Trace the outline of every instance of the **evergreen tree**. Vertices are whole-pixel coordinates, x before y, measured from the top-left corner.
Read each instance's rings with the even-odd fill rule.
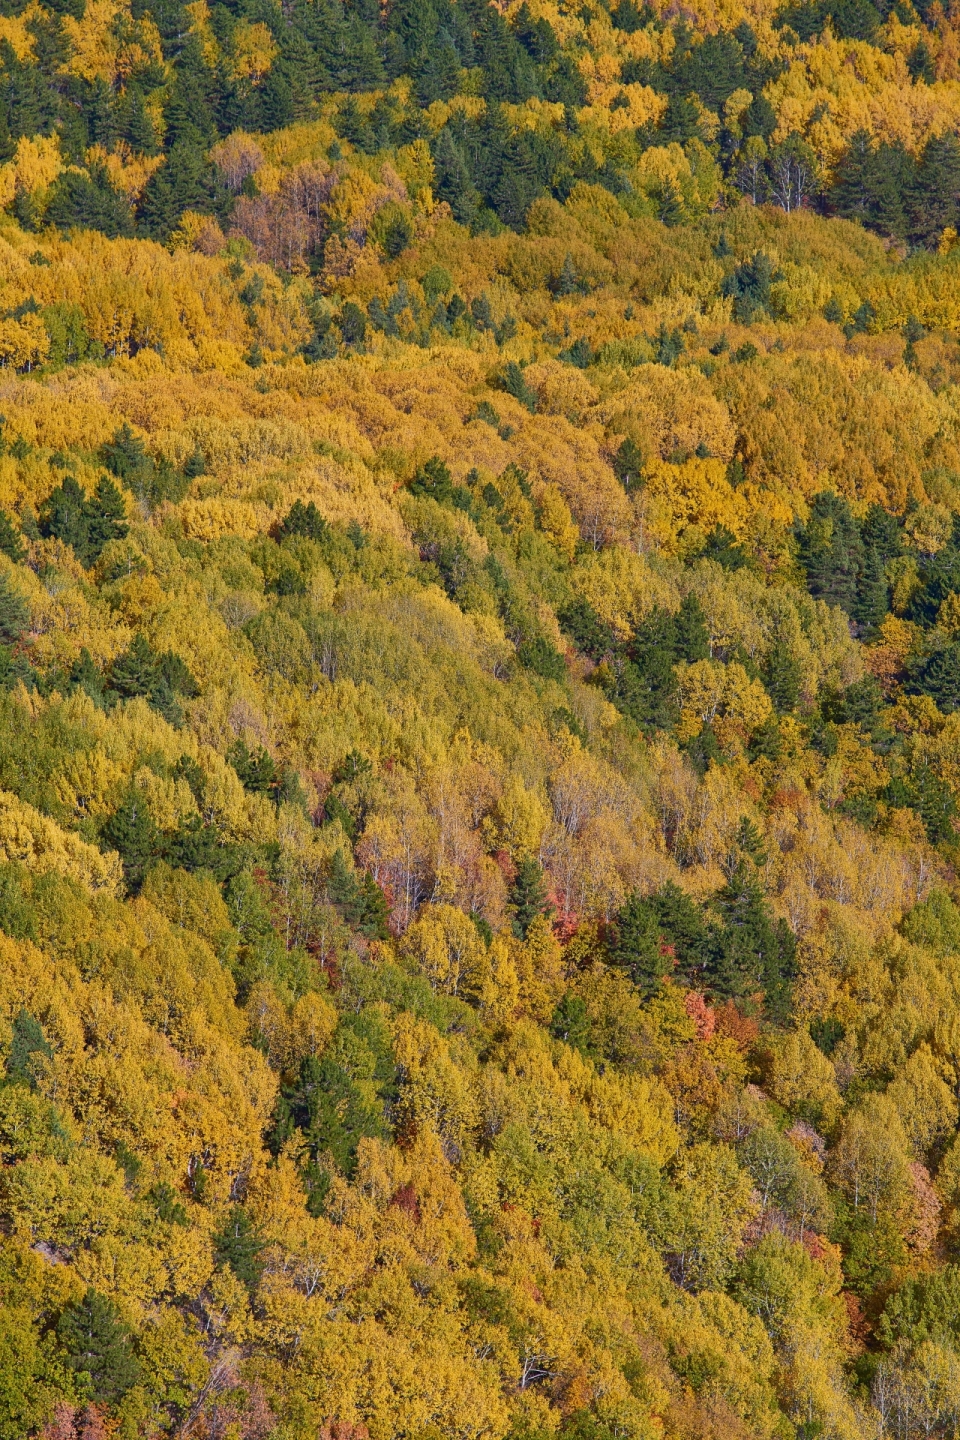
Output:
[[[691,591],[682,600],[679,610],[673,620],[673,656],[676,661],[684,661],[691,663],[709,658],[711,652],[705,616],[698,599]]]
[[[86,554],[88,538],[88,517],[86,507],[86,495],[73,475],[67,474],[59,486],[55,487],[41,508],[38,520],[41,535],[47,538],[56,538],[73,547],[79,559]]]
[[[822,492],[812,499],[810,517],[806,525],[798,530],[800,560],[806,570],[808,589],[814,597],[839,606],[849,614],[853,613],[856,603],[858,578],[862,565],[862,546],[858,526],[845,499],[831,492]]]
[[[582,998],[567,991],[555,1009],[550,1024],[550,1032],[555,1039],[561,1040],[587,1056],[593,1056],[592,1036],[593,1027],[586,1004]]]
[[[675,958],[670,947],[662,938],[660,925],[653,907],[636,891],[632,891],[612,922],[608,944],[611,961],[629,974],[632,981],[645,995],[653,994],[659,989],[664,977],[672,972]]]
[[[66,1307],[56,1326],[57,1341],[67,1364],[77,1375],[81,1385],[95,1403],[116,1404],[137,1382],[140,1376],[140,1366],[132,1351],[130,1333],[113,1303],[90,1286],[82,1298]]]
[[[120,492],[108,477],[101,476],[94,494],[85,507],[87,524],[86,547],[87,564],[92,564],[98,559],[105,545],[112,541],[125,538],[129,529],[126,519],[126,508]]]
[[[149,697],[159,681],[158,658],[143,633],[138,631],[128,649],[115,659],[111,668],[111,683],[113,688],[122,698]]]
[[[852,612],[853,616],[869,633],[881,624],[889,610],[889,587],[882,558],[875,548],[869,547],[864,551],[863,564],[858,578],[856,600]]]
[[[5,511],[0,510],[0,552],[7,556],[15,564],[21,564],[26,554],[20,535],[14,527],[10,518]]]
[[[518,938],[525,939],[532,921],[539,916],[549,917],[554,911],[554,906],[550,903],[542,867],[534,857],[526,856],[519,862],[514,879],[509,889],[508,907],[513,918],[512,923],[513,932]]]
[[[136,489],[145,474],[152,470],[152,459],[148,454],[142,441],[134,433],[125,420],[111,440],[100,447],[99,457],[110,472],[131,489]]]
[[[329,533],[329,527],[326,521],[321,515],[314,502],[310,500],[306,505],[297,499],[278,528],[277,534],[278,540],[290,537],[304,537],[318,542],[325,539]]]
[[[643,457],[640,448],[631,438],[627,437],[621,443],[614,457],[613,464],[614,471],[618,479],[628,493],[640,487],[643,481]]]
[[[922,37],[910,53],[907,60],[908,71],[914,82],[921,82],[928,85],[933,84],[936,78],[933,60],[930,49]]]
[[[737,998],[763,992],[770,1013],[782,1014],[787,1004],[790,986],[795,974],[795,938],[784,921],[772,919],[759,882],[749,861],[739,860],[726,884],[711,903],[723,921],[712,933],[706,973],[712,987],[719,995]]]
[[[770,302],[770,291],[773,275],[773,267],[769,257],[764,252],[757,252],[752,259],[741,264],[721,283],[721,293],[733,299],[734,316],[741,324],[750,324],[758,312],[765,310]]]
[[[435,456],[424,462],[417,470],[409,487],[412,494],[434,499],[441,504],[449,503],[453,497],[452,478],[448,467],[442,460]]]
[[[30,611],[21,595],[11,588],[5,576],[0,573],[0,645],[15,645],[30,625]]]
[[[189,136],[176,140],[168,153],[165,163],[151,176],[145,188],[138,210],[138,224],[140,232],[151,239],[166,240],[177,226],[184,211],[188,210],[209,213],[213,207],[212,175],[204,150],[194,137]]]
[[[229,1267],[237,1278],[252,1294],[258,1286],[263,1270],[262,1252],[266,1243],[261,1239],[249,1214],[242,1205],[234,1204],[228,1214],[223,1225],[213,1238],[215,1259],[218,1265]]]
[[[131,789],[115,812],[108,818],[101,831],[101,848],[117,851],[120,857],[128,891],[133,895],[138,895],[150,866],[160,853],[162,847],[160,834],[141,793]]]
[[[769,651],[762,667],[762,679],[777,715],[784,715],[796,710],[800,695],[801,669],[798,661],[782,642],[775,641]]]
[[[13,1019],[11,1045],[6,1064],[7,1075],[13,1081],[28,1084],[32,1090],[36,1088],[34,1056],[52,1057],[54,1051],[43,1035],[42,1027],[30,1012],[23,1007]]]
[[[916,243],[935,249],[945,228],[960,226],[960,142],[951,131],[931,137],[925,146],[908,195],[909,237]]]
[[[104,165],[90,164],[87,173],[71,169],[63,171],[53,183],[44,212],[44,221],[64,231],[75,229],[90,229],[99,230],[111,239],[133,234],[133,222],[127,199],[113,188]]]
[[[941,647],[925,658],[915,662],[909,668],[908,690],[912,693],[929,695],[945,715],[960,710],[960,642],[955,641]]]
[[[251,751],[243,740],[238,740],[226,751],[226,758],[233,767],[245,788],[251,793],[265,795],[269,794],[278,781],[275,761],[262,746],[258,751]]]

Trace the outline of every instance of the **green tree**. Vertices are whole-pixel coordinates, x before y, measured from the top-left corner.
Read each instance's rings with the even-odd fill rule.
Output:
[[[13,645],[20,639],[29,626],[30,616],[26,603],[19,593],[10,586],[5,576],[0,575],[0,644]]]
[[[4,554],[15,564],[22,563],[26,553],[20,535],[13,525],[10,518],[5,511],[0,510],[0,553]]]
[[[215,1256],[218,1264],[227,1265],[252,1294],[260,1280],[263,1268],[261,1257],[264,1244],[250,1215],[242,1205],[235,1204],[228,1214],[221,1229],[214,1237]]]
[[[11,1046],[6,1064],[7,1074],[11,1080],[25,1083],[32,1088],[36,1087],[34,1056],[52,1058],[52,1048],[45,1038],[40,1024],[30,1012],[23,1007],[13,1019]]]
[[[81,1299],[66,1307],[56,1326],[57,1341],[68,1365],[75,1372],[78,1382],[92,1401],[114,1406],[140,1379],[140,1366],[133,1352],[131,1333],[111,1301],[90,1286]]]
[[[675,960],[672,948],[663,938],[659,921],[653,906],[636,891],[632,891],[611,924],[608,945],[611,961],[627,972],[635,985],[646,995],[656,993],[665,977],[673,971]]]
[[[526,856],[519,862],[509,893],[508,907],[513,918],[512,923],[513,932],[518,938],[526,939],[529,928],[535,918],[539,916],[549,917],[555,909],[548,897],[548,892],[542,867],[534,856]]]
[[[120,857],[128,890],[132,894],[138,894],[151,864],[159,855],[162,847],[160,833],[141,794],[135,790],[130,790],[118,808],[106,821],[101,830],[101,848],[117,851]]]

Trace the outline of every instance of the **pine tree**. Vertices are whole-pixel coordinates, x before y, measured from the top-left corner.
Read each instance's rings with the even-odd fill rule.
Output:
[[[801,668],[797,660],[782,641],[775,640],[769,651],[762,668],[762,679],[777,715],[786,715],[795,710],[800,698]]]
[[[660,987],[663,978],[673,970],[675,958],[669,945],[664,942],[657,917],[649,903],[636,891],[632,891],[618,912],[611,926],[608,947],[612,963],[627,972],[635,985],[646,995],[654,994]]]
[[[30,611],[21,595],[11,588],[5,576],[0,573],[0,645],[14,645],[20,639],[30,624]]]
[[[148,870],[162,849],[160,833],[148,809],[143,796],[135,790],[130,790],[119,807],[103,826],[101,832],[101,848],[116,850],[120,857],[128,890],[133,896],[139,893]]]
[[[87,537],[85,550],[88,564],[94,563],[99,557],[105,545],[112,541],[125,538],[129,530],[126,518],[126,508],[120,491],[108,477],[102,476],[93,495],[86,506]]]
[[[21,564],[26,554],[20,535],[14,527],[10,518],[5,511],[0,510],[0,552],[7,556],[15,564]]]
[[[252,1294],[259,1283],[263,1268],[263,1262],[260,1257],[266,1243],[261,1239],[249,1214],[242,1205],[233,1205],[221,1229],[214,1237],[214,1253],[218,1265],[227,1265]]]
[[[112,665],[110,675],[112,688],[123,698],[150,697],[159,679],[158,658],[143,633],[138,631],[128,649],[116,658]]]
[[[111,1301],[90,1287],[82,1299],[67,1306],[55,1329],[60,1349],[67,1364],[81,1379],[92,1401],[114,1405],[139,1381],[140,1367],[131,1349],[131,1335]]]
[[[245,789],[254,794],[268,795],[278,781],[275,761],[263,747],[255,752],[250,750],[242,740],[238,740],[226,751],[226,758],[235,770]]]
[[[424,462],[418,469],[409,487],[412,494],[432,498],[441,504],[448,503],[453,497],[452,479],[448,466],[438,457],[434,456]]]
[[[277,535],[278,539],[296,536],[318,541],[324,540],[329,533],[329,527],[312,500],[305,505],[302,501],[296,500],[278,528]]]
[[[889,610],[889,587],[882,558],[875,548],[869,546],[864,552],[863,564],[858,579],[856,600],[853,609],[853,618],[870,633],[881,624]]]
[[[512,924],[513,932],[518,938],[525,939],[532,921],[539,916],[549,917],[555,909],[549,901],[542,867],[534,857],[528,855],[520,861],[509,892],[508,907],[513,917]]]
[[[11,1080],[25,1083],[35,1090],[36,1078],[33,1060],[35,1056],[52,1057],[53,1051],[43,1034],[41,1026],[30,1012],[23,1007],[13,1019],[11,1045],[6,1064],[7,1074]]]

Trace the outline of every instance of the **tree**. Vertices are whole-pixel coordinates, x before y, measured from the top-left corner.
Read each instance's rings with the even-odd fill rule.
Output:
[[[858,526],[845,499],[831,492],[821,492],[812,499],[810,517],[806,525],[798,528],[800,560],[806,571],[808,588],[813,596],[839,606],[852,615],[856,607],[858,582],[863,563],[862,544]]]
[[[214,1252],[218,1264],[227,1265],[252,1294],[259,1283],[263,1267],[260,1257],[264,1245],[249,1214],[242,1205],[234,1205],[229,1212],[222,1227],[214,1237]]]
[[[911,664],[908,687],[913,694],[929,694],[943,713],[949,714],[960,709],[960,642],[954,641],[936,650],[926,658]]]
[[[293,537],[301,537],[320,542],[329,534],[329,526],[318,510],[315,502],[310,501],[305,505],[301,500],[296,500],[279,526],[277,533],[278,539]]]
[[[774,642],[769,651],[763,665],[762,674],[763,683],[770,697],[777,715],[787,714],[796,709],[800,694],[801,668],[796,658],[783,642]]]
[[[960,141],[949,131],[942,135],[930,137],[924,148],[907,199],[910,239],[931,248],[936,248],[942,234],[949,227],[957,228],[960,217]]]
[[[772,147],[767,164],[771,195],[775,203],[788,213],[799,208],[813,197],[816,192],[818,181],[818,165],[815,153],[808,143],[796,133],[792,133],[782,142]]]
[[[672,972],[676,961],[672,948],[663,938],[655,908],[636,891],[632,891],[611,924],[608,945],[612,962],[627,972],[635,985],[646,995],[656,993],[665,977]]]
[[[741,324],[750,324],[758,312],[764,310],[769,304],[773,267],[769,258],[764,252],[757,252],[751,260],[743,262],[721,283],[721,293],[733,299],[734,316]]]
[[[790,987],[795,974],[796,939],[784,921],[772,919],[759,882],[750,864],[741,859],[737,863],[728,881],[711,902],[723,923],[712,932],[706,974],[712,987],[720,996],[737,998],[763,992],[771,1014],[783,1014],[788,1004]]]
[[[131,894],[138,894],[151,864],[161,851],[160,833],[141,794],[131,789],[114,813],[108,819],[101,829],[101,844],[103,848],[116,850],[120,856],[127,887]]]
[[[105,166],[92,163],[86,173],[72,169],[65,170],[53,183],[44,212],[45,221],[61,230],[84,229],[99,230],[111,238],[132,235],[133,221],[126,197],[112,187]]]
[[[29,626],[30,614],[25,601],[9,584],[5,576],[0,575],[0,644],[13,645],[20,639]]]
[[[30,1012],[23,1008],[13,1019],[11,1046],[6,1065],[7,1073],[11,1080],[28,1084],[32,1088],[36,1087],[36,1079],[33,1061],[35,1056],[52,1057],[52,1048],[44,1036],[41,1026]]]
[[[67,1363],[95,1403],[115,1404],[138,1382],[141,1367],[132,1351],[131,1334],[113,1303],[90,1286],[81,1299],[66,1307],[56,1325],[56,1336]]]
[[[527,855],[519,862],[509,893],[509,908],[513,917],[512,926],[514,934],[519,938],[526,939],[530,925],[537,916],[550,917],[555,908],[549,900],[543,870],[536,858]]]
[[[0,552],[7,556],[14,564],[22,563],[26,553],[20,535],[14,527],[9,517],[5,511],[0,510]]]

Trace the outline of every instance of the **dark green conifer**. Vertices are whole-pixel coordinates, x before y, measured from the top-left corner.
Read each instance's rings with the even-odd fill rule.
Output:
[[[555,908],[549,900],[543,870],[536,857],[526,856],[519,862],[509,893],[508,907],[513,917],[512,928],[517,938],[526,939],[529,927],[537,916],[551,916]]]
[[[140,1366],[132,1350],[131,1335],[112,1302],[90,1286],[81,1299],[67,1306],[56,1325],[56,1336],[60,1350],[69,1368],[75,1372],[82,1388],[95,1403],[113,1406],[136,1384],[140,1376]]]

